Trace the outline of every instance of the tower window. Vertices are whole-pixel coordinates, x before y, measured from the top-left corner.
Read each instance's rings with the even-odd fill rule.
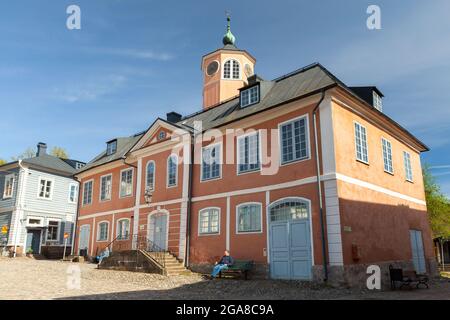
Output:
[[[240,79],[240,65],[238,61],[236,60],[227,60],[224,65],[223,78],[226,79]]]

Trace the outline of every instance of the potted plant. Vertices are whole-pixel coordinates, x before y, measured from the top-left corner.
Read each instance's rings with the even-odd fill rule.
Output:
[[[33,257],[33,252],[32,248],[29,248],[26,252],[26,256],[29,257]]]

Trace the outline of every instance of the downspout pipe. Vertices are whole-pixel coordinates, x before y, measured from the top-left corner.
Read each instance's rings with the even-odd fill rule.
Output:
[[[74,227],[72,237],[71,251],[71,255],[73,256],[75,252],[75,246],[77,238],[77,231],[79,214],[79,210],[81,206],[81,182],[74,174],[73,179],[78,182],[78,189],[77,202],[77,206],[76,210]],[[77,248],[78,250],[79,252],[79,248]],[[77,254],[76,254],[77,256],[79,255]]]
[[[186,237],[185,260],[185,266],[189,268],[190,260],[190,241],[191,223],[192,201],[192,194],[193,176],[194,162],[195,140],[195,133],[191,135],[191,148],[190,157],[188,181],[188,188],[187,211],[187,218],[186,222],[187,224]]]
[[[325,97],[326,88],[321,92],[321,97],[317,104],[313,110],[313,116],[314,138],[314,143],[316,163],[317,183],[317,190],[319,201],[319,210],[321,231],[322,249],[323,264],[324,276],[325,283],[328,279],[328,262],[326,249],[325,230],[323,212],[322,190],[321,181],[321,175],[320,164],[318,143],[317,124],[317,111]]]

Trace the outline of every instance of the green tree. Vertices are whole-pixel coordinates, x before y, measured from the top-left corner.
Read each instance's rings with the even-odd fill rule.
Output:
[[[8,162],[6,160],[2,159],[0,159],[0,166],[5,164]]]
[[[433,234],[434,238],[450,238],[450,201],[441,191],[440,187],[431,173],[429,167],[425,164],[423,171],[424,183],[427,207],[430,224]]]
[[[69,157],[69,156],[67,152],[64,148],[56,146],[54,146],[51,151],[50,154],[54,156],[58,157],[62,159],[68,159]]]

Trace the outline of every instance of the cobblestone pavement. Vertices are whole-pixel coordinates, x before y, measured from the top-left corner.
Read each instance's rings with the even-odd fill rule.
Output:
[[[19,258],[14,259],[0,258],[0,299],[173,299],[321,299],[450,299],[450,279],[433,281],[430,289],[392,291],[384,292],[373,292],[345,289],[339,289],[299,282],[287,281],[259,280],[222,280],[204,281],[199,275],[166,277],[161,275],[105,270],[98,270],[95,265],[86,263],[77,263]],[[70,279],[70,267],[79,267],[81,274],[80,289],[73,288],[69,290],[67,283],[74,284]]]

